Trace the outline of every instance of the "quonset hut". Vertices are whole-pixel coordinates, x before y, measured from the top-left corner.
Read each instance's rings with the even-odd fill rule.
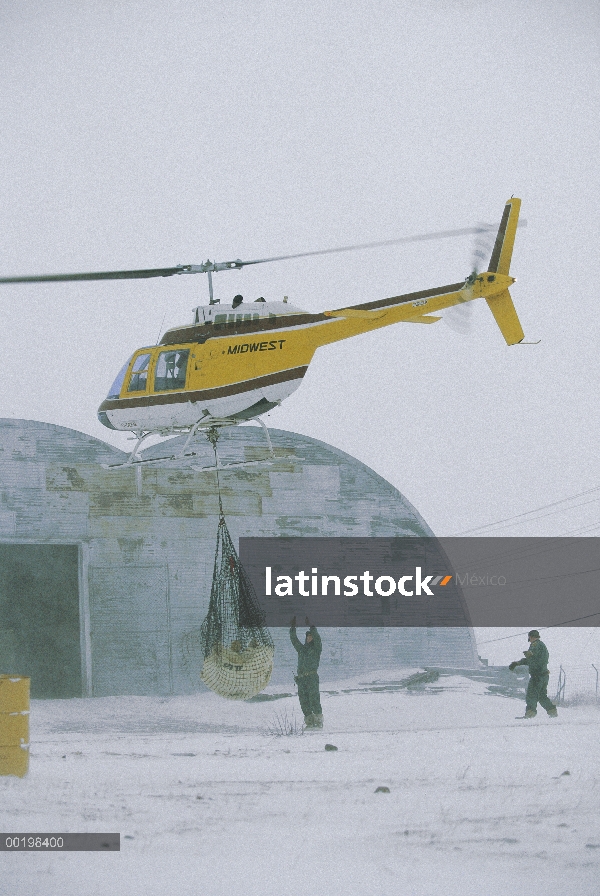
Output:
[[[181,647],[183,636],[201,625],[208,609],[218,517],[218,500],[214,473],[193,471],[189,461],[112,470],[101,465],[124,462],[128,455],[97,439],[63,427],[33,421],[0,419],[0,671],[31,676],[33,697],[63,698],[81,696],[179,694],[199,689],[190,676]],[[241,536],[429,536],[433,534],[416,510],[395,488],[361,462],[324,443],[289,432],[270,431],[277,462],[271,465],[221,473],[223,508],[234,542]],[[324,680],[404,665],[468,668],[479,666],[472,629],[462,628],[400,628],[371,631],[328,629],[320,668]],[[225,431],[219,445],[222,463],[265,458],[264,434],[254,426]],[[295,654],[283,629],[273,631],[276,644],[273,683],[290,683]],[[214,460],[208,441],[197,439],[197,466],[207,466]],[[145,452],[144,457],[173,454],[183,442],[177,438]]]

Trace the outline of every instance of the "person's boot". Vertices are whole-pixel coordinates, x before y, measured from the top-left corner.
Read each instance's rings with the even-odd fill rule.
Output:
[[[537,711],[536,710],[526,709],[525,713],[524,718],[532,718],[536,717],[537,713]]]
[[[315,725],[314,718],[315,718],[313,713],[309,713],[304,716],[304,721],[306,729],[307,728],[311,728],[315,727]]]
[[[547,710],[547,712],[548,716],[552,718],[556,718],[558,714],[557,712],[557,708],[558,707],[554,706],[553,707]]]
[[[314,713],[316,714],[313,714],[314,723],[314,727],[319,728],[323,728],[323,717],[322,713],[320,714]]]

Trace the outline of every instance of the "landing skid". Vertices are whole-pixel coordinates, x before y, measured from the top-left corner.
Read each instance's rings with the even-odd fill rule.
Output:
[[[193,466],[192,469],[199,472],[208,472],[218,470],[237,469],[262,465],[271,465],[276,461],[268,428],[262,420],[257,417],[253,421],[259,423],[265,433],[269,452],[268,458],[261,460],[236,462],[225,464],[221,464],[216,448],[216,444],[220,429],[229,426],[240,425],[238,421],[232,418],[202,418],[187,430],[177,429],[158,432],[150,431],[137,434],[135,446],[126,461],[113,464],[100,464],[105,469],[110,470],[134,468],[139,469],[146,466],[176,462],[197,457],[199,452],[188,450],[191,442],[199,432],[203,432],[214,447],[216,459],[216,463],[205,467],[199,467]],[[187,437],[179,453],[145,459],[138,456],[143,443],[152,435],[183,435],[187,433]]]
[[[190,457],[196,456],[196,452],[188,452],[187,450],[191,441],[202,426],[203,418],[187,430],[177,429],[161,432],[149,431],[136,434],[137,441],[127,461],[114,464],[101,464],[102,467],[109,470],[144,466],[171,461],[175,461]],[[187,431],[187,438],[181,450],[176,454],[168,455],[154,458],[142,459],[137,455],[142,445],[150,436],[157,435],[171,436],[172,435],[184,435]]]

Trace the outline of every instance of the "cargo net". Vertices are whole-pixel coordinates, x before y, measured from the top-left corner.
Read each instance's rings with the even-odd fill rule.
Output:
[[[267,686],[273,670],[274,643],[265,624],[264,615],[258,604],[253,587],[237,555],[224,518],[221,512],[218,528],[213,577],[208,614],[200,629],[184,636],[183,643],[184,658],[190,672],[198,668],[199,660],[203,660],[200,678],[213,691],[225,698],[243,700],[257,695]]]

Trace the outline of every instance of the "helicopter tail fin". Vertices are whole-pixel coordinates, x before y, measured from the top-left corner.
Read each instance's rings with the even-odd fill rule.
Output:
[[[510,266],[521,204],[521,200],[517,198],[512,198],[506,203],[488,268],[490,272],[508,275]]]
[[[508,276],[517,228],[521,202],[519,198],[511,198],[506,204],[487,271]],[[499,294],[485,299],[508,345],[519,344],[524,338],[524,333],[508,289]]]
[[[500,330],[508,346],[520,343],[524,338],[524,333],[521,325],[510,294],[508,290],[504,290],[501,294],[485,299],[488,305]]]

